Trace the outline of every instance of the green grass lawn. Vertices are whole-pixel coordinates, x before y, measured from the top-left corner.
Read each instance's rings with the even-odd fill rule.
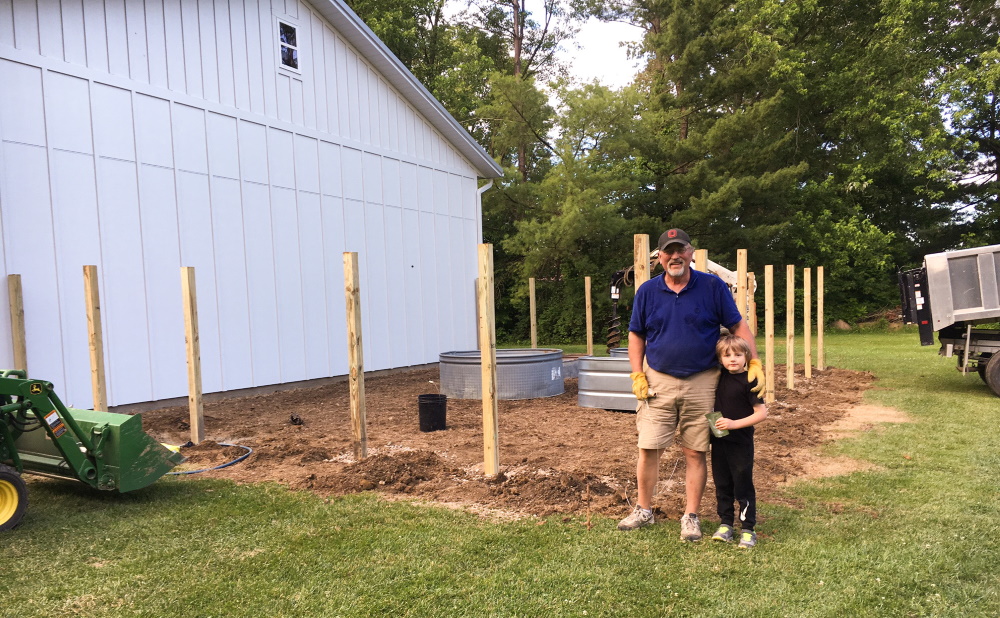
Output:
[[[900,333],[832,334],[826,338],[829,365],[874,372],[880,379],[866,401],[905,410],[915,422],[887,425],[828,447],[827,452],[872,461],[878,469],[795,486],[800,509],[761,504],[760,545],[749,553],[712,543],[681,544],[675,520],[631,533],[618,532],[612,519],[596,519],[592,531],[576,521],[494,523],[448,509],[385,502],[370,494],[330,500],[272,485],[242,486],[190,477],[168,477],[146,490],[124,495],[97,493],[80,484],[44,480],[30,483],[31,505],[22,527],[1,536],[0,616],[583,616],[1000,616],[1000,457],[995,432],[1000,423],[1000,403],[975,375],[962,376],[932,348],[920,348],[915,332]]]

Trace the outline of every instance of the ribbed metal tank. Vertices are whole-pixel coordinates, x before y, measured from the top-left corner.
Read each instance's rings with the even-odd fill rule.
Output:
[[[609,350],[609,355],[612,357],[628,357],[628,347],[616,347],[618,348],[613,348]]]
[[[597,357],[580,357],[577,362],[579,367],[578,384],[578,406],[583,407],[635,412],[637,405],[637,400],[632,392],[631,369],[629,361],[627,356]]]
[[[516,400],[556,396],[564,392],[564,381],[562,369],[562,349],[500,349],[496,350],[497,362],[497,382],[498,398],[502,400]],[[455,399],[482,399],[481,352],[476,350],[447,352],[439,354],[440,382],[441,393]]]

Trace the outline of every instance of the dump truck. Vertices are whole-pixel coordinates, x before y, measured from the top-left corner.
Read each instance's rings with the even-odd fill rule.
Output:
[[[22,477],[25,473],[80,481],[98,490],[128,492],[143,488],[153,483],[186,458],[165,447],[143,431],[141,416],[67,408],[56,394],[53,384],[45,380],[29,379],[25,371],[7,370],[0,372],[0,532],[12,529],[21,522],[28,504],[27,487]]]
[[[934,345],[934,332],[938,333],[941,355],[956,358],[958,370],[964,374],[975,371],[995,395],[1000,396],[1000,330],[996,326],[1000,319],[1000,244],[981,247],[925,255],[922,268],[900,271],[899,278],[903,321],[908,324],[917,324],[921,345]]]

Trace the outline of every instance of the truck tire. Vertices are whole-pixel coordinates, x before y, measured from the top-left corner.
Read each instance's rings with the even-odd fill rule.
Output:
[[[1000,354],[992,354],[985,366],[985,370],[981,372],[981,376],[989,388],[995,395],[1000,396]]]
[[[15,528],[21,521],[27,507],[28,502],[26,485],[18,472],[12,467],[0,463],[0,532]]]

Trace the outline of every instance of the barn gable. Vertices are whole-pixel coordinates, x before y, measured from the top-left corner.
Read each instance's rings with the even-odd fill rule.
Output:
[[[500,169],[346,7],[339,2],[171,0],[89,2],[85,0],[0,0],[0,193],[1,273],[22,275],[30,375],[55,382],[69,403],[90,406],[89,363],[81,265],[99,265],[110,405],[172,398],[187,393],[178,267],[196,267],[205,392],[221,391],[345,374],[346,362],[342,251],[358,251],[361,261],[366,370],[435,362],[440,351],[475,347],[474,309],[475,247],[482,235],[477,178],[499,176]],[[280,24],[295,29],[296,67],[281,67]],[[10,329],[0,320],[0,365],[12,366]]]

